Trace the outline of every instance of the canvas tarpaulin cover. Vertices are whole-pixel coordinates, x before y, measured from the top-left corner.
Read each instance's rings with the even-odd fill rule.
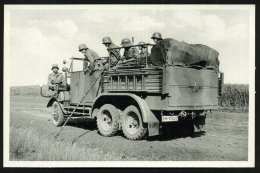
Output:
[[[219,69],[219,62],[218,57],[219,53],[215,50],[207,46],[199,44],[189,44],[184,42],[180,42],[174,39],[169,38],[161,41],[154,45],[151,50],[151,62],[153,65],[162,66],[163,64],[174,65],[194,66],[195,65],[203,67],[211,67],[217,70]]]

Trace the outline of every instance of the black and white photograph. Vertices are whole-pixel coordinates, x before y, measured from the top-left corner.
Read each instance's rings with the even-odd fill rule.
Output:
[[[4,5],[4,124],[4,136],[3,140],[4,156],[3,167],[222,167],[255,167],[255,5],[117,5]]]

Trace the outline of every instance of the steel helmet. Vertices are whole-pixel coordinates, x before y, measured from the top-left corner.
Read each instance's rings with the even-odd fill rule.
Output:
[[[68,70],[68,68],[67,67],[63,67],[62,70],[63,72],[67,72]]]
[[[159,32],[155,32],[155,34],[154,32],[151,38],[151,39],[155,39],[155,38],[159,40],[162,40],[162,37],[160,33]]]
[[[53,64],[51,69],[55,68],[59,69],[58,65],[57,64]]]
[[[129,38],[125,38],[121,41],[121,45],[124,47],[128,47],[132,45],[131,40]]]
[[[110,37],[104,37],[102,40],[103,44],[110,43],[112,43],[112,41]]]
[[[85,44],[81,44],[78,46],[79,50],[80,51],[81,51],[88,48],[87,47]]]
[[[141,41],[137,44],[140,45],[142,47],[147,47],[147,45],[142,45],[144,44],[148,44],[142,41]]]

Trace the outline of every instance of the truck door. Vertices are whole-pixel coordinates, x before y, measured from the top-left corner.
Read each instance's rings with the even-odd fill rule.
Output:
[[[94,85],[90,90],[88,94],[83,101],[82,104],[89,105],[91,105],[92,104],[94,100],[101,91],[101,77],[99,77],[99,76],[101,72],[102,71],[98,70],[93,73],[91,75],[89,71],[85,73],[83,71],[73,72],[72,71],[71,78],[71,92],[70,90],[71,98],[71,102],[72,104],[76,104],[79,103],[85,94],[89,89],[91,86],[95,81],[98,76],[99,78]]]

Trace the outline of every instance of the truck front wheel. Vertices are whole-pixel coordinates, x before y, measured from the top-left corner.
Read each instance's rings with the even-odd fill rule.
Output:
[[[117,108],[114,106],[110,104],[106,104],[102,106],[98,112],[97,119],[97,126],[99,131],[101,135],[109,137],[114,135],[118,132],[119,128],[119,122],[120,114]]]
[[[63,112],[60,105],[56,100],[54,103],[53,101],[52,108],[52,118],[51,116],[54,125],[58,127],[58,126],[62,126],[64,124],[65,120]]]
[[[147,133],[147,128],[144,127],[143,124],[140,112],[139,111],[136,106],[130,105],[132,106],[128,106],[124,111],[124,114],[122,120],[122,129],[124,134],[126,138],[133,140],[138,140],[143,138]]]

